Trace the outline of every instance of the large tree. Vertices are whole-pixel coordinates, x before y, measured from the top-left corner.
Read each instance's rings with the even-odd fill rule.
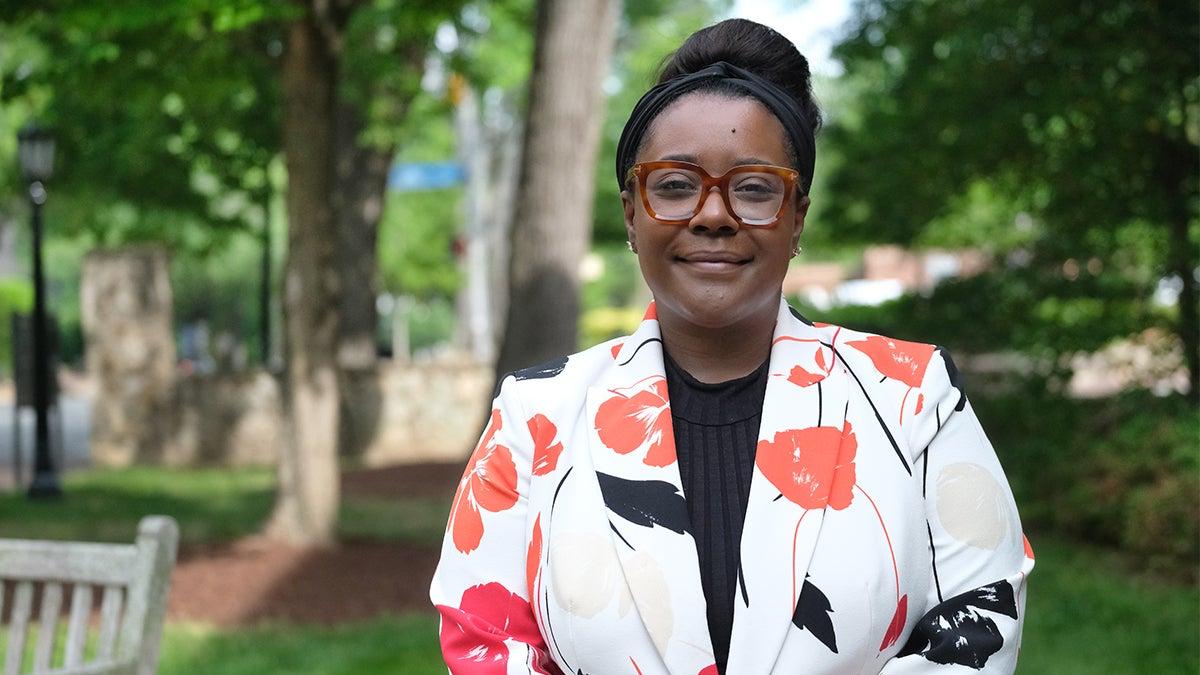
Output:
[[[29,59],[3,71],[3,99],[20,101],[59,129],[66,169],[57,184],[87,207],[74,209],[79,229],[108,244],[147,239],[193,245],[198,231],[207,243],[210,223],[245,227],[247,212],[260,213],[268,160],[282,152],[287,166],[288,259],[283,300],[286,318],[286,406],[290,432],[280,463],[280,492],[269,532],[296,541],[327,542],[333,535],[338,497],[337,469],[340,372],[344,367],[370,367],[374,364],[375,233],[382,208],[387,170],[399,138],[396,131],[419,87],[424,58],[438,24],[452,16],[461,2],[345,0],[162,3],[132,0],[117,11],[89,2],[69,0],[53,7],[6,7],[0,16],[5,28],[32,38]]]
[[[578,269],[589,244],[594,194],[594,175],[603,113],[601,80],[608,67],[620,8],[619,0],[538,0],[536,14],[536,39],[517,197],[510,263],[510,292],[504,336],[497,365],[498,374],[526,367],[576,350],[580,287]]]
[[[288,435],[279,464],[280,489],[268,533],[304,543],[326,543],[333,539],[339,500],[338,450],[344,394],[354,381],[344,376],[346,368],[371,368],[374,364],[376,263],[375,246],[388,169],[398,140],[387,128],[397,126],[418,90],[423,61],[438,23],[454,11],[455,3],[418,2],[402,4],[364,0],[308,0],[290,24],[281,67],[283,98],[283,149],[288,168],[289,256],[283,285],[287,343],[286,396]]]
[[[835,50],[857,95],[846,114],[834,121],[828,136],[836,161],[828,185],[830,207],[817,219],[844,237],[905,242],[928,240],[929,228],[954,221],[960,238],[991,246],[1002,255],[1021,249],[981,290],[1003,292],[978,302],[979,312],[969,320],[1009,339],[1048,342],[1063,338],[1053,351],[1094,348],[1154,320],[1157,311],[1149,300],[1159,279],[1173,277],[1179,290],[1177,312],[1167,320],[1183,345],[1194,393],[1200,380],[1200,323],[1197,318],[1197,268],[1200,261],[1200,154],[1200,66],[1195,45],[1200,44],[1200,9],[1195,3],[1067,0],[886,0],[860,3],[853,28]],[[998,217],[991,224],[971,219],[988,209]]]

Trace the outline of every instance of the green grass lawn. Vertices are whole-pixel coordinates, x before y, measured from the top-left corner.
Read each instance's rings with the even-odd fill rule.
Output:
[[[1059,675],[1111,673],[1200,673],[1200,589],[1128,573],[1122,554],[1036,533],[1032,538],[1038,562],[1031,578],[1019,673]],[[117,471],[84,471],[66,477],[66,499],[34,504],[17,495],[0,495],[0,537],[24,537],[132,541],[138,518],[149,513],[166,513],[178,518],[185,544],[223,541],[255,532],[270,512],[273,472],[263,469],[179,471],[143,468]],[[330,626],[269,624],[258,627],[229,629],[186,623],[169,624],[165,632],[160,673],[181,673],[441,673],[435,616],[424,613]],[[344,537],[398,539],[434,545],[441,538],[448,504],[426,500],[350,500],[343,506],[339,527]]]
[[[106,541],[128,543],[135,539],[138,520],[144,515],[169,514],[178,521],[183,545],[226,541],[254,533],[269,515],[273,502],[274,470],[264,468],[175,470],[147,467],[114,470],[89,470],[68,473],[63,479],[64,499],[30,501],[21,493],[0,494],[0,537]]]
[[[445,673],[438,647],[437,618],[432,614],[397,617],[384,617],[368,622],[359,622],[328,627],[275,624],[250,629],[222,630],[191,624],[170,624],[166,630],[159,670],[160,675],[192,675],[196,673],[219,673],[225,675],[259,675],[265,673],[303,673],[329,675],[355,675]]]

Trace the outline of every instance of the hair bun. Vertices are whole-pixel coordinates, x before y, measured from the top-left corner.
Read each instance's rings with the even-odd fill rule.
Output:
[[[759,75],[793,96],[811,123],[814,134],[822,124],[821,114],[812,94],[810,69],[807,60],[787,38],[768,26],[744,19],[728,19],[695,32],[670,56],[660,71],[658,83],[699,71],[714,63],[724,61]]]

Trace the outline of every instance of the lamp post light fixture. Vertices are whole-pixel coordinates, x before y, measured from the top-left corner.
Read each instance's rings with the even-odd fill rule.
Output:
[[[28,184],[28,194],[32,208],[32,242],[34,298],[33,321],[33,388],[36,416],[34,476],[28,492],[30,498],[58,497],[61,491],[50,447],[49,421],[50,389],[49,352],[42,256],[42,211],[47,195],[45,183],[53,173],[55,142],[49,130],[30,124],[18,132],[18,156],[21,172]]]

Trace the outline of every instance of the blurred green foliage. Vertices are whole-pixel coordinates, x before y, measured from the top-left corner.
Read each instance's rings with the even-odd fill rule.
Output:
[[[1130,327],[1167,323],[1180,338],[1195,378],[1200,337],[1195,272],[1200,260],[1200,72],[1195,46],[1200,42],[1200,7],[1189,3],[1093,2],[1086,0],[890,0],[860,3],[847,35],[834,50],[847,71],[841,82],[849,102],[831,124],[824,140],[832,148],[828,199],[817,205],[817,221],[848,241],[979,246],[996,258],[995,279],[952,291],[927,309],[946,312],[946,323],[966,317],[986,324],[1000,343],[1022,351],[1059,353],[1090,349],[1130,332]],[[1177,311],[1159,312],[1148,301],[1159,279],[1173,275],[1185,282]],[[973,302],[969,293],[987,294]]]
[[[10,329],[13,314],[27,314],[32,310],[33,300],[32,284],[24,280],[8,279],[0,279],[0,373],[11,375],[13,363],[12,344],[12,334]]]
[[[1138,567],[1197,581],[1195,561],[1200,558],[1200,451],[1195,438],[1200,425],[1200,410],[1185,396],[1158,397],[1145,390],[1129,390],[1109,399],[1072,399],[1051,393],[1044,378],[1030,378],[1000,391],[976,393],[967,379],[966,391],[990,439],[1000,455],[1028,528],[1063,532],[1097,544],[1119,547],[1133,553]]]

